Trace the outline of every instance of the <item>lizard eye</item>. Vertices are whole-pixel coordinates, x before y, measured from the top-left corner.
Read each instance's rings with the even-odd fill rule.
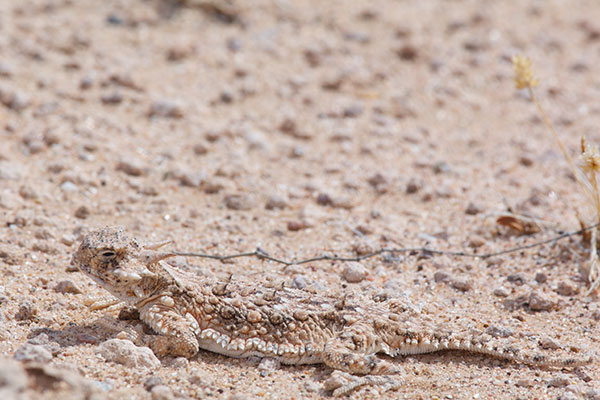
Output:
[[[100,252],[100,256],[105,259],[111,259],[115,258],[116,255],[115,251],[107,249]]]

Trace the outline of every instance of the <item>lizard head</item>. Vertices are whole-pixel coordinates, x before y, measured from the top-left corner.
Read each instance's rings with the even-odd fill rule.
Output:
[[[143,295],[142,288],[138,285],[143,278],[155,276],[146,266],[144,261],[149,257],[135,239],[127,236],[122,227],[107,227],[102,229],[88,233],[73,256],[72,263],[78,266],[80,270],[89,276],[112,294],[122,300],[133,301]]]

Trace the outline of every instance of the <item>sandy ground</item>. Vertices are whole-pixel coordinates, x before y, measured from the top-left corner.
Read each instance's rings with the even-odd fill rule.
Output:
[[[174,249],[222,254],[261,249],[282,259],[305,258],[326,253],[351,256],[384,247],[422,246],[487,253],[546,239],[560,231],[578,229],[576,210],[586,215],[585,200],[533,104],[513,87],[511,55],[529,54],[542,81],[537,93],[571,152],[577,154],[580,135],[600,144],[600,80],[600,8],[596,1],[281,1],[261,0],[208,4],[133,0],[36,0],[27,2],[0,0],[0,356],[0,365],[18,374],[14,389],[0,381],[0,389],[27,398],[320,398],[328,395],[320,387],[331,371],[323,366],[276,367],[256,360],[236,360],[203,352],[190,361],[163,359],[160,368],[134,368],[105,360],[96,350],[115,334],[106,323],[117,320],[118,310],[92,312],[84,304],[84,298],[106,293],[69,264],[72,253],[87,230],[107,225],[121,225],[145,243],[172,239]],[[349,284],[343,262],[316,262],[292,268],[251,258],[225,263],[195,259],[176,259],[203,274],[252,280],[285,279],[296,285],[341,294],[350,291],[398,296],[434,313],[441,324],[474,328],[515,339],[524,348],[561,355],[560,345],[582,354],[597,352],[600,314],[597,295],[584,296],[587,285],[581,273],[587,257],[579,236],[557,243],[486,260],[401,254],[364,260],[366,275]],[[381,394],[382,398],[600,398],[600,361],[575,371],[529,368],[476,355],[450,352],[399,359],[405,383],[398,391]],[[508,209],[539,219],[543,231],[532,236],[517,236],[495,222]],[[352,397],[377,398],[380,387],[359,389]]]

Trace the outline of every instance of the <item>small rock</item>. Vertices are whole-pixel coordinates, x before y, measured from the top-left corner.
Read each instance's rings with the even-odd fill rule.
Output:
[[[19,309],[17,313],[15,315],[15,319],[18,320],[22,321],[27,320],[32,320],[37,316],[38,312],[37,310],[32,303],[28,301],[24,301],[19,305]]]
[[[530,157],[526,155],[523,155],[519,157],[519,163],[524,166],[529,167],[533,165],[533,159]]]
[[[54,289],[56,292],[61,293],[81,294],[83,292],[70,280],[65,280],[58,282]]]
[[[319,193],[316,200],[316,203],[323,206],[328,206],[333,204],[333,201],[329,195],[325,193]]]
[[[498,297],[507,297],[511,294],[509,292],[506,288],[502,287],[498,287],[500,288],[496,288],[493,292],[494,295]]]
[[[36,336],[26,342],[34,345],[40,345],[44,347],[54,356],[58,354],[62,350],[59,344],[53,341],[49,337],[47,333],[41,333]]]
[[[173,359],[170,364],[171,367],[177,369],[185,368],[189,365],[189,361],[187,358],[183,357],[177,357]]]
[[[538,272],[537,274],[536,272],[535,278],[534,278],[536,282],[541,284],[546,282],[548,278],[546,274],[542,272]]]
[[[561,282],[560,282],[556,290],[559,295],[566,296],[572,296],[578,293],[579,289],[564,281],[563,281]]]
[[[157,375],[153,375],[144,380],[143,385],[145,390],[149,392],[155,387],[161,385],[165,385],[164,379],[161,377]]]
[[[71,246],[76,240],[75,236],[67,233],[67,234],[62,235],[60,239],[60,242],[67,246]]]
[[[513,335],[513,331],[507,328],[503,327],[499,327],[492,325],[493,326],[489,326],[486,330],[486,333],[493,337],[498,338],[498,337],[505,338],[509,337]]]
[[[555,306],[554,302],[540,295],[533,291],[532,291],[529,297],[529,308],[533,311],[548,311],[552,310]]]
[[[168,386],[164,385],[159,385],[152,388],[151,393],[151,399],[154,400],[172,400],[175,398],[172,391],[171,390]]]
[[[31,361],[43,363],[46,363],[52,360],[53,356],[51,352],[43,345],[38,345],[27,343],[25,343],[16,350],[14,357],[17,361]]]
[[[352,249],[357,255],[361,256],[369,254],[374,253],[374,249],[370,244],[363,241],[362,241],[355,243],[352,245]]]
[[[116,168],[117,171],[121,171],[131,176],[141,176],[146,174],[146,168],[142,164],[142,163],[137,160],[130,160],[125,161],[121,161],[117,163]]]
[[[474,248],[478,248],[482,246],[486,243],[486,240],[480,236],[475,236],[471,238],[468,243],[468,246]]]
[[[551,387],[561,388],[569,385],[570,381],[566,376],[560,376],[555,378],[554,378],[547,382],[548,386]]]
[[[422,183],[413,178],[411,178],[408,182],[406,186],[406,193],[409,194],[413,194],[419,191],[422,187]]]
[[[528,379],[522,378],[524,379],[519,379],[515,382],[515,386],[522,387],[533,387],[535,384],[535,382],[530,379]]]
[[[554,340],[548,337],[543,337],[545,338],[540,339],[539,344],[543,349],[553,349],[551,350],[559,349],[561,346]]]
[[[83,206],[78,207],[75,212],[74,214],[76,218],[83,219],[87,218],[90,214],[90,213],[89,209],[85,206],[81,205]]]
[[[100,344],[97,351],[105,360],[115,362],[137,370],[144,369],[154,370],[160,368],[161,364],[152,351],[147,347],[136,347],[131,341],[122,339],[110,339]]]
[[[353,283],[358,283],[364,280],[368,274],[368,270],[364,266],[358,262],[346,262],[342,274],[342,278],[348,282]]]
[[[436,283],[441,283],[448,282],[450,279],[449,274],[445,272],[441,271],[438,271],[434,273],[433,278]]]
[[[123,96],[118,92],[113,92],[115,93],[106,94],[101,97],[101,102],[104,104],[113,105],[120,104],[123,100]]]
[[[27,386],[27,376],[23,367],[20,363],[10,359],[2,357],[0,357],[0,398],[5,399],[22,399],[26,398],[22,394],[25,390]]]
[[[268,357],[264,357],[260,362],[257,368],[258,368],[259,371],[261,376],[264,377],[269,375],[274,371],[280,368],[280,362],[277,360],[273,358]]]
[[[455,289],[464,292],[468,291],[472,289],[472,284],[470,281],[466,280],[453,280],[450,282],[450,286]]]
[[[266,210],[282,209],[286,208],[287,204],[286,200],[282,197],[274,195],[270,197],[265,205]]]
[[[298,231],[303,229],[306,228],[306,224],[301,221],[289,221],[287,224],[287,229],[290,231]]]
[[[37,199],[38,195],[37,194],[31,187],[27,186],[21,186],[19,189],[19,194],[23,199],[28,200],[33,200]]]
[[[465,213],[468,215],[475,215],[480,213],[481,211],[482,213],[482,208],[477,205],[476,205],[473,203],[469,203],[469,204],[465,210]]]
[[[309,380],[304,383],[304,389],[309,393],[318,393],[321,389],[321,385],[317,382],[313,380]]]
[[[60,185],[60,189],[65,192],[76,192],[77,190],[77,186],[73,183],[70,181],[65,181]]]
[[[24,172],[24,168],[21,164],[9,161],[0,160],[0,180],[12,180],[16,181],[20,180]]]
[[[600,389],[597,389],[591,388],[586,391],[585,390],[584,396],[586,399],[595,400],[600,400]],[[2,365],[1,361],[0,364],[1,365]]]
[[[307,278],[303,275],[295,275],[292,280],[292,282],[291,286],[294,288],[299,289],[303,289],[308,286],[308,282]]]
[[[343,110],[343,116],[347,118],[355,118],[359,116],[363,113],[364,109],[364,107],[360,104],[356,103],[351,105],[347,107]]]
[[[28,107],[31,103],[29,97],[22,93],[17,91],[12,91],[4,88],[0,88],[0,103],[12,110],[16,111],[20,111]]]
[[[202,155],[207,154],[209,150],[207,146],[203,144],[200,143],[193,146],[193,150],[196,155]]]
[[[170,100],[161,100],[153,103],[150,108],[148,115],[150,117],[178,118],[182,118],[184,115],[183,106],[178,102]]]
[[[407,44],[398,49],[396,53],[402,60],[411,62],[416,60],[418,56],[418,51],[417,47],[414,46],[409,44]]]
[[[254,204],[252,200],[248,195],[240,194],[231,194],[225,196],[224,199],[225,206],[229,209],[234,210],[249,210],[253,208]]]
[[[513,283],[518,286],[522,286],[525,282],[525,278],[520,274],[512,274],[508,276],[507,276],[506,280],[509,282]]]

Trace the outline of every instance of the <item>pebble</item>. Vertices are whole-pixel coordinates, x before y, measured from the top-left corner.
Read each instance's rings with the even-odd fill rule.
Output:
[[[511,294],[509,292],[506,288],[502,287],[500,287],[495,289],[494,288],[493,294],[498,297],[507,297]]]
[[[65,192],[76,192],[78,189],[76,185],[70,181],[65,181],[60,185],[60,189]]]
[[[579,289],[564,281],[563,281],[561,282],[560,282],[556,290],[559,295],[566,296],[572,296],[578,293]]]
[[[172,391],[168,386],[164,385],[159,385],[152,388],[151,393],[151,399],[154,400],[172,400],[175,398]]]
[[[342,278],[348,282],[353,283],[358,283],[362,281],[368,276],[368,271],[360,262],[346,262],[342,274]]]
[[[47,349],[50,353],[54,356],[60,353],[61,349],[60,345],[56,342],[51,340],[47,333],[41,333],[36,336],[31,338],[26,342],[35,345],[40,345]]]
[[[532,291],[529,297],[529,308],[533,311],[548,311],[552,310],[555,306],[554,302],[536,293],[536,292]]]
[[[445,272],[441,271],[438,271],[434,273],[433,278],[436,283],[444,282],[448,282],[450,279],[449,274]]]
[[[553,349],[551,350],[559,349],[561,346],[554,340],[548,337],[544,337],[539,341],[539,345],[544,349]]]
[[[119,104],[123,101],[123,97],[119,92],[116,92],[112,93],[106,94],[101,97],[101,101],[103,104],[114,105]]]
[[[183,107],[181,103],[171,100],[159,100],[152,104],[148,113],[149,117],[177,118],[182,118],[184,115]]]
[[[533,380],[524,378],[523,379],[519,379],[515,382],[515,386],[520,387],[532,387],[536,384],[535,383]]]
[[[287,224],[287,229],[290,231],[298,231],[303,229],[306,228],[306,224],[304,222],[300,221],[289,221]]]
[[[482,213],[482,208],[479,206],[473,203],[469,203],[469,204],[465,210],[465,213],[468,215],[475,215],[480,213],[481,211]]]
[[[3,160],[0,160],[0,180],[12,180],[16,181],[20,180],[24,172],[24,167],[20,164],[15,162]]]
[[[75,236],[67,233],[68,234],[63,234],[60,239],[60,242],[65,245],[68,246],[70,246],[74,244],[76,240]]]
[[[70,280],[65,280],[58,282],[54,289],[56,292],[61,293],[81,294],[83,292]]]
[[[37,308],[30,302],[28,301],[24,301],[19,305],[19,309],[17,313],[15,315],[15,319],[18,320],[22,321],[27,320],[32,320],[37,316],[38,312]]]
[[[418,48],[410,44],[406,44],[398,49],[396,52],[400,59],[411,62],[416,60],[418,56]]]
[[[468,243],[468,246],[474,248],[478,248],[482,246],[486,243],[486,241],[483,237],[479,236],[475,236],[471,238]]]
[[[506,280],[518,286],[522,286],[525,282],[525,278],[520,274],[512,274],[508,276],[507,276]]]
[[[280,368],[280,361],[277,360],[273,358],[267,357],[261,360],[257,368],[259,372],[262,377],[265,377],[269,375],[274,371]]]
[[[270,196],[265,205],[266,210],[282,209],[286,208],[288,205],[286,201],[283,197],[275,195],[271,196],[271,198]]]
[[[171,367],[177,369],[185,368],[189,365],[189,361],[187,358],[183,357],[177,357],[173,359],[170,364]]]
[[[304,383],[304,389],[309,393],[318,393],[321,389],[321,385],[317,382],[313,380],[309,380]]]
[[[52,360],[53,356],[51,352],[43,345],[37,345],[29,343],[25,343],[18,348],[14,354],[14,358],[18,361],[31,361],[43,363],[46,363]]]
[[[294,288],[299,289],[303,289],[308,286],[308,281],[305,275],[295,275],[292,280],[292,282],[291,286]]]
[[[22,392],[27,388],[27,376],[21,363],[4,357],[0,357],[0,398],[5,399],[20,399],[25,397],[20,397]]]
[[[107,361],[115,362],[125,366],[133,368],[137,370],[152,370],[160,368],[161,364],[157,357],[154,354],[148,347],[137,347],[131,341],[122,339],[111,339],[99,344],[97,352]]]
[[[234,210],[249,210],[253,208],[254,204],[253,200],[248,195],[242,194],[231,194],[225,196],[224,199],[225,206],[229,209]]]
[[[150,391],[155,387],[160,385],[164,385],[165,383],[163,378],[157,375],[153,375],[144,380],[143,384],[144,388],[146,391]]]
[[[585,392],[584,395],[586,399],[595,400],[600,400],[600,389],[597,389],[591,388]],[[0,365],[2,365],[1,363],[0,361]]]
[[[6,107],[15,111],[20,111],[28,107],[31,103],[29,97],[22,93],[22,92],[10,90],[5,88],[0,88],[0,102]]]
[[[411,178],[408,182],[405,189],[407,194],[413,194],[419,191],[422,187],[422,183],[413,178]]]
[[[139,160],[130,160],[132,159],[126,161],[124,160],[118,162],[116,166],[116,171],[121,171],[131,176],[141,176],[146,174],[146,169],[143,165]]]
[[[75,210],[74,216],[77,218],[81,219],[85,219],[90,215],[90,211],[89,210],[86,206],[82,205]]]
[[[535,278],[534,278],[536,282],[541,284],[546,282],[548,278],[546,274],[542,272],[538,272],[537,274],[536,272]]]
[[[467,280],[457,280],[453,279],[450,283],[450,286],[455,289],[464,292],[468,291],[472,289],[472,285],[471,281]]]
[[[507,328],[503,327],[499,327],[492,325],[486,329],[486,333],[493,337],[498,338],[498,337],[505,338],[509,337],[513,335],[513,331]]]
[[[548,381],[547,383],[549,387],[553,387],[560,388],[568,386],[570,382],[568,378],[565,376],[559,376]]]

